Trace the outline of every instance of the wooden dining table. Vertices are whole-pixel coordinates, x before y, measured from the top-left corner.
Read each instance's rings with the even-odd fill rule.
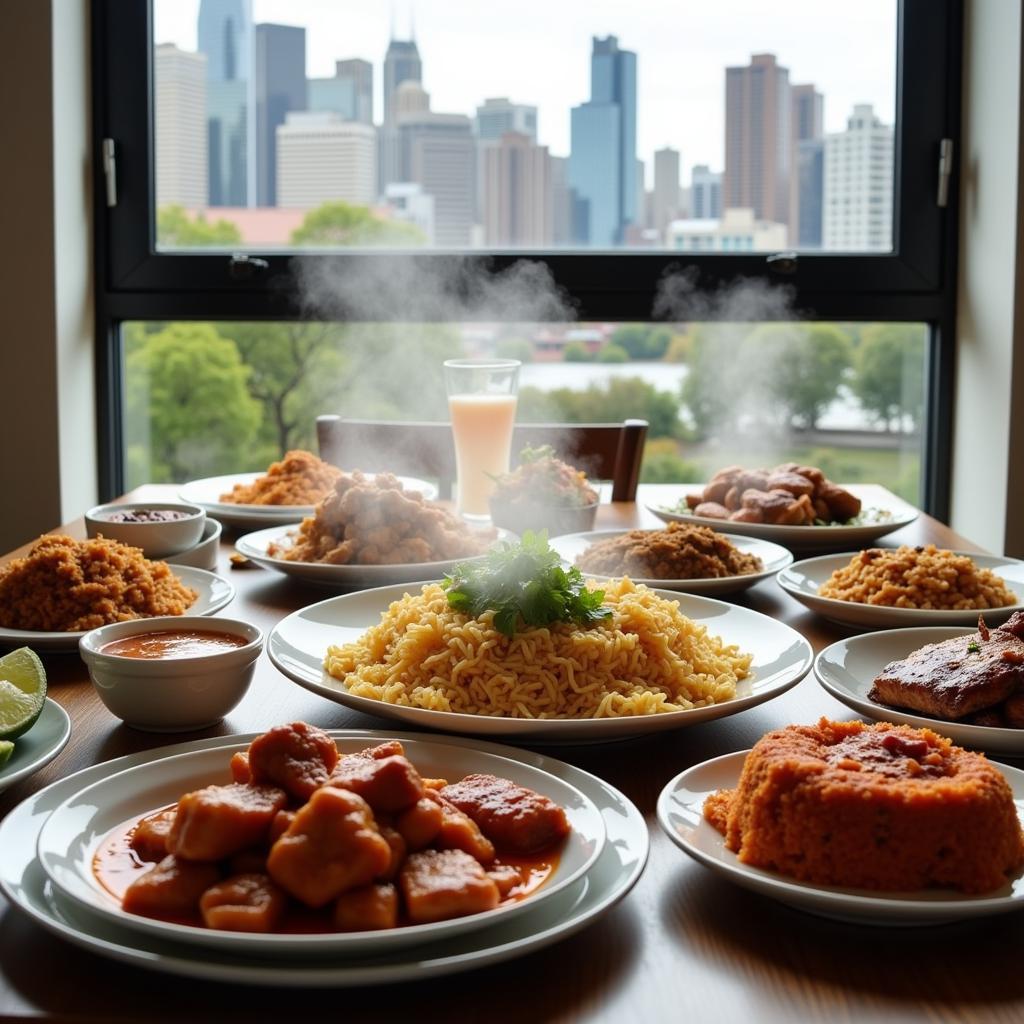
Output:
[[[0,1020],[11,1021],[116,1022],[141,1019],[162,1022],[342,1020],[529,1022],[792,1021],[1024,1021],[1024,916],[1018,912],[942,926],[911,927],[853,924],[811,915],[736,886],[685,855],[662,831],[654,814],[659,791],[683,769],[722,754],[745,750],[770,728],[831,718],[857,717],[827,693],[810,672],[798,685],[765,704],[711,722],[618,742],[535,748],[603,778],[636,803],[651,833],[649,862],[633,891],[582,931],[521,958],[436,979],[347,989],[275,988],[185,979],[108,960],[56,938],[3,900],[0,905]],[[70,742],[54,762],[0,794],[0,817],[42,787],[111,758],[198,738],[258,731],[279,723],[302,719],[321,727],[396,730],[394,723],[361,714],[298,687],[277,671],[263,652],[246,698],[219,725],[201,732],[167,736],[137,731],[116,720],[97,699],[79,654],[43,654],[51,695],[73,720]],[[237,534],[225,529],[216,569],[238,589],[224,615],[253,622],[268,632],[286,614],[330,596],[330,592],[262,568],[235,569],[229,561]],[[727,599],[791,625],[818,651],[849,633],[816,616],[769,579]],[[679,498],[679,486],[641,486],[638,502],[600,505],[597,528],[661,525],[645,506]],[[978,549],[935,519],[925,515],[880,541],[886,546],[929,543],[964,550]],[[128,501],[167,498],[174,490],[150,485],[125,496]],[[867,504],[884,505],[886,491],[862,487]],[[83,538],[83,522],[62,526],[61,531]]]

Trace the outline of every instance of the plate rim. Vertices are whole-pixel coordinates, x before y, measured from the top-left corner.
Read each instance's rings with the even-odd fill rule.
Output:
[[[48,712],[52,715],[56,715],[60,726],[60,734],[54,744],[39,754],[28,764],[7,775],[0,768],[0,792],[26,778],[45,767],[61,753],[69,741],[72,729],[70,716],[60,703],[47,696],[44,700],[44,709],[39,718]],[[31,732],[30,728],[24,735],[28,736]],[[18,740],[14,741],[16,748]]]

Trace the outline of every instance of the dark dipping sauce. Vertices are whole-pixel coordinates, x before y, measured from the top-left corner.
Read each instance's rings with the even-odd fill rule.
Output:
[[[192,514],[184,511],[167,509],[142,509],[122,512],[115,512],[104,515],[103,518],[107,521],[115,523],[153,523],[177,521],[187,518]]]
[[[250,641],[241,636],[221,631],[191,630],[173,630],[142,633],[109,642],[100,648],[99,654],[155,660],[167,660],[209,655],[243,647]]]

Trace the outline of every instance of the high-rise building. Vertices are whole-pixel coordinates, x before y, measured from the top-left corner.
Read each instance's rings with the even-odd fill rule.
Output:
[[[669,223],[680,216],[680,153],[669,146],[654,152],[654,175],[651,220],[651,226],[659,232],[663,237]]]
[[[207,56],[203,54],[184,51],[173,44],[162,44],[155,48],[154,62],[156,197],[158,207],[173,204],[189,207],[206,207],[208,202],[208,137],[206,103]]]
[[[373,124],[373,64],[359,57],[336,61],[335,77],[341,81],[351,83],[351,88],[354,99],[354,111],[351,119],[366,124]]]
[[[792,149],[789,70],[778,65],[773,54],[754,54],[748,66],[726,68],[725,163],[722,186],[722,208],[752,208],[756,219],[779,223],[788,223],[790,166]]]
[[[392,38],[386,51],[383,68],[383,120],[379,134],[379,191],[384,195],[388,184],[402,182],[400,137],[397,125],[397,104],[399,88],[405,83],[414,83],[419,86],[422,81],[422,63],[415,40],[397,40]]]
[[[826,250],[883,251],[891,249],[893,205],[893,129],[878,118],[870,104],[855,106],[845,131],[826,135],[824,143],[822,245]]]
[[[623,242],[627,227],[637,220],[636,89],[636,54],[619,48],[616,36],[603,39],[594,37],[591,64],[591,99],[571,111],[571,151],[569,159],[569,180],[581,203],[581,236],[576,240],[593,246],[609,246]]]
[[[328,78],[311,78],[307,80],[307,108],[311,111],[324,111],[338,114],[345,120],[369,124],[373,123],[372,113],[373,109],[372,66],[369,62],[359,59],[336,61],[336,75]]]
[[[355,121],[346,121],[339,114],[327,111],[312,112],[288,112],[285,123],[276,128],[277,190],[278,207],[309,208],[330,201],[342,201],[352,205],[366,207],[374,204],[377,194],[377,144],[375,127]]]
[[[241,207],[255,203],[255,143],[252,69],[253,59],[251,0],[200,0],[197,28],[198,50],[206,55],[207,87],[206,93],[208,172],[208,200],[210,205]]]
[[[477,107],[475,124],[477,137],[484,142],[500,140],[506,133],[513,132],[529,137],[533,142],[537,142],[537,107],[528,105],[512,103],[508,98],[486,98],[484,104]]]
[[[552,192],[552,241],[554,245],[563,247],[571,245],[575,237],[573,229],[573,206],[575,195],[568,182],[568,158],[549,156],[551,170]]]
[[[288,112],[305,110],[307,106],[305,54],[305,29],[297,26],[270,24],[255,25],[254,67],[256,154],[256,203],[260,206],[277,206],[276,189],[276,128],[283,124]]]
[[[696,165],[692,168],[689,210],[690,217],[694,219],[720,219],[722,215],[722,174],[718,172],[711,172],[707,165]]]
[[[422,234],[427,245],[433,245],[435,241],[434,223],[435,219],[433,197],[425,193],[421,185],[410,182],[388,184],[383,197],[384,204],[392,220],[400,221],[415,226]]]
[[[547,147],[537,145],[529,135],[508,131],[497,141],[483,147],[481,153],[483,164],[483,194],[482,198],[484,241],[487,245],[521,247],[547,247],[553,242],[552,180],[551,161]]]
[[[823,117],[824,96],[811,84],[791,85],[791,124],[792,146],[789,210],[789,242],[804,248],[821,248],[822,163]]]

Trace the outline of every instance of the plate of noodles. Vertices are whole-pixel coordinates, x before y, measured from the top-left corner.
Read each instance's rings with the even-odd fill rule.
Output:
[[[298,611],[279,622],[268,638],[268,651],[275,666],[296,683],[328,699],[371,715],[447,732],[509,737],[532,742],[599,742],[673,729],[733,714],[773,698],[797,683],[809,670],[813,654],[807,641],[791,628],[767,616],[713,599],[646,588],[623,578],[602,583],[609,617],[586,629],[565,622],[542,628],[522,627],[510,637],[496,630],[492,611],[475,618],[453,610],[441,585],[392,586],[335,597]]]
[[[929,545],[916,547],[874,548],[801,560],[778,573],[778,583],[789,594],[825,618],[844,625],[867,628],[919,626],[974,626],[982,612],[990,625],[998,625],[1024,606],[1024,562],[1013,558],[948,550]]]

